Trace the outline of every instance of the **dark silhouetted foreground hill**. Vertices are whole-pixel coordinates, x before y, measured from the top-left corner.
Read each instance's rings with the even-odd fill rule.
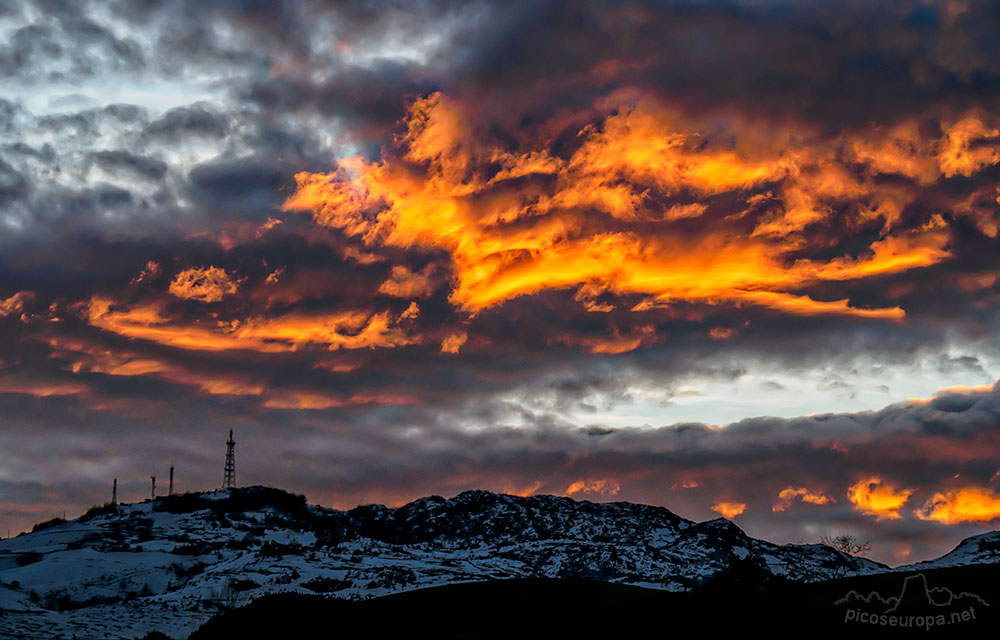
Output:
[[[742,566],[692,592],[680,593],[592,581],[549,579],[520,579],[449,585],[423,589],[357,602],[290,594],[268,596],[212,619],[191,636],[191,640],[221,640],[226,638],[307,640],[340,637],[372,638],[507,639],[665,638],[694,633],[706,634],[759,632],[775,634],[849,638],[994,637],[1000,616],[1000,565],[938,569],[922,572],[934,591],[976,594],[976,618],[962,621],[962,614],[970,601],[968,595],[954,608],[936,606],[910,607],[911,620],[882,621],[878,618],[902,591],[907,574],[883,574],[802,585],[779,579],[753,579],[754,572]],[[875,621],[857,621],[860,608],[875,614]],[[916,618],[933,618],[936,624],[915,626]],[[881,594],[890,604],[884,604],[872,593]],[[861,601],[844,596],[863,593]],[[944,615],[946,624],[937,624]]]

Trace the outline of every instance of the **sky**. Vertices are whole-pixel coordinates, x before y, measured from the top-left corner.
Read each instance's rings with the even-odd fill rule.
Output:
[[[176,467],[176,491],[208,490],[221,485],[227,432],[235,430],[237,482],[280,487],[332,508],[388,504],[476,489],[661,505],[690,520],[729,517],[751,535],[784,544],[849,534],[872,544],[871,558],[894,565],[933,557],[1000,522],[1000,113],[1000,13],[977,2],[610,2],[14,1],[0,5],[0,535],[108,501],[116,477],[121,500],[141,500]]]

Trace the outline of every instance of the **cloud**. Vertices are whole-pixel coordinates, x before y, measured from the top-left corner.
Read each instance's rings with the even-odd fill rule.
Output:
[[[468,336],[466,332],[459,332],[447,335],[441,345],[441,353],[457,354],[462,346],[466,343]]]
[[[584,142],[566,159],[551,156],[546,148],[514,156],[477,139],[461,104],[436,93],[413,104],[398,156],[387,155],[377,164],[349,157],[334,174],[298,173],[298,191],[283,204],[286,210],[309,210],[318,223],[381,246],[448,250],[458,282],[449,299],[472,314],[515,297],[549,289],[586,286],[589,291],[646,295],[659,302],[685,300],[760,305],[792,314],[842,314],[897,320],[905,315],[899,307],[857,308],[846,299],[822,300],[792,292],[818,283],[857,280],[933,265],[949,257],[944,220],[931,216],[915,228],[899,226],[899,193],[883,192],[873,181],[859,181],[835,165],[831,149],[807,147],[754,158],[724,148],[717,151],[703,141],[696,149],[687,140],[698,137],[663,106],[641,102],[576,133]],[[701,197],[753,191],[762,184],[782,186],[776,208],[755,209],[754,196],[745,198],[739,224],[756,220],[746,236],[723,232],[727,225],[717,218],[705,223],[683,246],[677,242],[685,230],[651,225],[648,219],[661,203],[686,192]],[[887,232],[855,255],[847,254],[824,260],[801,257],[778,264],[781,254],[804,253],[805,232],[837,211],[829,203],[845,197],[865,199],[867,208],[857,211],[859,225],[866,218],[879,220]],[[606,215],[605,223],[593,230],[595,217],[582,215],[590,209]],[[499,163],[502,169],[482,174],[485,162]],[[643,222],[644,235],[629,229]],[[515,221],[522,224],[515,231],[507,226]],[[377,222],[368,212],[378,210]]]
[[[134,176],[154,180],[161,180],[166,174],[169,166],[161,160],[136,155],[128,151],[122,150],[98,151],[92,154],[92,158],[97,165],[110,172],[123,171],[128,172]]]
[[[877,520],[901,518],[899,511],[916,489],[898,489],[891,485],[883,485],[881,477],[873,476],[856,483],[848,488],[847,497],[858,511],[867,515],[875,516]]]
[[[20,314],[23,310],[26,302],[31,300],[34,297],[32,292],[23,291],[14,294],[6,298],[0,298],[0,318],[16,314]]]
[[[84,393],[88,390],[84,385],[72,382],[34,381],[6,378],[0,378],[0,393],[7,394],[24,394],[46,399],[51,396],[64,396]]]
[[[720,514],[725,518],[732,519],[744,513],[747,505],[745,503],[733,502],[719,502],[712,505],[711,509]]]
[[[212,266],[204,268],[193,268],[185,270],[177,274],[169,285],[169,292],[175,296],[185,299],[191,299],[207,303],[218,302],[228,296],[235,294],[238,289],[238,284],[222,269]]]
[[[823,505],[836,501],[827,496],[821,491],[813,491],[803,487],[792,487],[790,486],[782,490],[778,495],[778,500],[772,505],[772,511],[783,511],[790,507],[794,500],[798,497],[803,502],[818,505]]]
[[[136,284],[147,283],[158,279],[163,274],[163,270],[160,264],[155,261],[148,261],[141,271],[131,280],[130,284]]]
[[[378,313],[356,310],[324,314],[292,314],[276,317],[251,317],[213,326],[195,323],[175,322],[165,315],[163,307],[155,303],[120,309],[109,299],[95,297],[87,304],[87,320],[93,326],[128,337],[151,341],[177,348],[206,351],[250,350],[265,353],[293,351],[303,346],[314,345],[330,350],[404,346],[416,342],[419,338],[407,335],[401,328],[393,326],[394,322],[387,312]]]
[[[394,297],[411,299],[428,297],[433,291],[434,287],[430,278],[434,269],[434,265],[429,265],[423,270],[419,272],[412,272],[406,266],[398,265],[392,267],[390,277],[379,286],[377,292]]]
[[[617,495],[620,490],[620,486],[616,480],[603,478],[599,479],[577,480],[570,484],[562,494],[566,496],[572,496],[578,494],[587,494],[611,496]]]
[[[503,489],[503,493],[524,497],[532,495],[541,488],[542,484],[540,481],[536,481],[528,486],[519,487],[521,488],[507,486]]]
[[[986,523],[1000,518],[1000,495],[991,489],[983,487],[965,487],[936,493],[927,500],[923,506],[915,511],[918,518],[925,520],[932,520],[948,525],[952,525],[965,522],[979,522]]]
[[[190,106],[174,108],[168,111],[160,118],[152,122],[143,129],[141,136],[144,140],[154,140],[166,141],[174,144],[184,141],[186,137],[199,138],[221,138],[227,134],[229,127],[228,117],[213,110],[208,104],[195,104]]]

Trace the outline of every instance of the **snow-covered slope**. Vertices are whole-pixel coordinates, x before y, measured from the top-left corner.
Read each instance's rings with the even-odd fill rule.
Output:
[[[976,564],[1000,563],[1000,531],[993,531],[964,539],[950,552],[938,558],[905,566],[898,567],[896,571],[920,570]]]
[[[473,490],[449,499],[428,496],[396,509],[373,504],[342,512],[306,504],[304,498],[273,489],[254,488],[159,498],[153,502],[95,508],[79,519],[54,524],[0,543],[0,638],[98,637],[135,639],[155,630],[182,639],[215,613],[268,593],[289,591],[355,599],[454,582],[515,577],[572,577],[597,579],[669,590],[685,590],[699,584],[731,564],[735,558],[757,557],[771,573],[802,581],[885,571],[884,565],[844,555],[822,545],[776,545],[747,537],[738,527],[724,518],[695,524],[663,508],[629,503],[594,503],[553,496],[518,497]]]

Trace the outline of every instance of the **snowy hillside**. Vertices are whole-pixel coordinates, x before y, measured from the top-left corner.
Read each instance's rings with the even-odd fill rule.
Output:
[[[897,568],[897,571],[930,569],[978,564],[1000,563],[1000,531],[994,531],[970,537],[965,539],[950,552],[938,558]]]
[[[59,634],[70,637],[137,638],[154,630],[182,639],[214,614],[268,593],[288,591],[354,599],[455,582],[514,577],[571,577],[596,579],[668,590],[688,590],[724,568],[735,558],[759,557],[773,574],[806,581],[886,570],[882,564],[847,556],[820,545],[776,545],[747,537],[738,527],[724,518],[696,524],[659,507],[625,503],[598,504],[551,496],[518,497],[481,491],[465,492],[453,498],[427,497],[395,509],[373,504],[342,512],[306,504],[304,498],[273,489],[251,488],[159,498],[153,502],[95,508],[76,521],[47,523],[33,532],[0,542],[0,637],[49,638]]]

